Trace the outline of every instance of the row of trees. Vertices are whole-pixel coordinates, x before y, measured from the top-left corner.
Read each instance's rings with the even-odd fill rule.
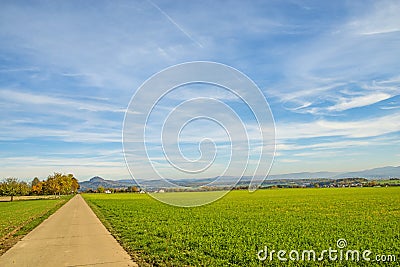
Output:
[[[9,196],[11,197],[11,201],[13,201],[14,197],[14,196],[23,195],[27,195],[30,193],[30,189],[31,189],[28,183],[24,182],[20,182],[15,178],[8,178],[1,182],[0,185],[0,195],[5,196]]]
[[[136,186],[130,186],[126,188],[106,188],[102,186],[100,186],[96,189],[98,190],[92,190],[90,189],[85,192],[96,193],[105,193],[106,191],[112,193],[136,193],[140,192],[140,188]]]
[[[0,183],[0,195],[6,196],[10,196],[12,202],[14,197],[14,196],[29,195],[53,195],[70,194],[77,193],[80,186],[78,181],[72,174],[68,174],[54,173],[53,175],[49,175],[46,180],[40,181],[37,177],[33,179],[31,185],[25,182],[18,181],[18,179],[14,178],[8,178]]]

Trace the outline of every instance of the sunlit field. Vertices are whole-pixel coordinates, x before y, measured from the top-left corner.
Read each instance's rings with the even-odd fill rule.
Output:
[[[246,191],[233,191],[223,198],[209,205],[193,208],[183,208],[170,206],[159,202],[144,194],[83,194],[86,200],[113,234],[141,265],[148,264],[158,266],[258,266],[263,265],[274,266],[318,266],[345,266],[382,265],[376,261],[376,255],[393,255],[397,257],[397,261],[388,264],[396,266],[400,260],[400,187],[395,187],[372,188],[288,189],[259,190],[252,194]],[[344,254],[348,250],[371,251],[368,263],[360,257],[358,262],[350,258],[346,260],[344,255],[336,260],[329,259],[327,254],[319,260],[321,252],[330,248],[339,250],[337,240],[344,239],[347,243],[342,249]],[[302,250],[314,250],[317,254],[315,260],[302,260]],[[268,252],[275,250],[271,261],[269,256],[262,262],[257,255],[264,256],[259,251],[264,250],[267,245]],[[164,193],[173,198],[181,197],[187,198],[197,193]],[[276,253],[280,250],[287,251],[285,263],[279,260]],[[292,252],[293,260],[289,258],[288,252],[298,250],[300,254],[298,260]]]

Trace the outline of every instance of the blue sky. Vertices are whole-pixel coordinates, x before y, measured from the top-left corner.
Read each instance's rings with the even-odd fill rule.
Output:
[[[134,92],[147,79],[164,68],[187,61],[214,61],[229,65],[241,71],[254,81],[262,91],[269,103],[275,119],[277,148],[275,160],[271,170],[272,174],[307,171],[348,171],[400,164],[400,8],[400,1],[266,1],[153,1],[1,1],[0,8],[0,102],[1,106],[0,157],[0,177],[30,178],[36,176],[43,178],[54,171],[73,172],[80,181],[96,175],[111,179],[129,178],[122,151],[121,136],[124,113]],[[198,125],[198,132],[207,133],[208,123]],[[135,170],[138,178],[149,176],[146,170]],[[174,102],[172,94],[165,102],[171,106]],[[229,101],[229,96],[215,96]]]

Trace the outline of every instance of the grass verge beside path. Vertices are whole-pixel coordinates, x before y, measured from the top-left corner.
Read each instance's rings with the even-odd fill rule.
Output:
[[[122,239],[119,231],[114,229],[113,226],[107,218],[105,213],[96,205],[86,197],[89,194],[82,194],[83,197],[86,202],[102,223],[124,249],[132,258],[138,265],[143,267],[145,266],[147,267],[152,266],[146,262],[140,255],[125,243],[123,237]],[[103,194],[97,194],[96,192],[96,195],[105,195]],[[118,194],[113,194],[116,195],[120,195]]]
[[[0,255],[4,254],[12,246],[33,229],[57,210],[70,199],[73,197],[71,196],[61,196],[60,198],[52,199],[21,200],[10,202],[0,202]]]

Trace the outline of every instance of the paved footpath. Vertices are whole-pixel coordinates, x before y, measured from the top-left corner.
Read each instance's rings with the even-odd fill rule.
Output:
[[[62,266],[137,266],[119,244],[112,236],[99,220],[80,195],[77,195],[22,239],[13,247],[0,257],[0,267],[16,266],[43,267],[49,266],[53,267]]]

